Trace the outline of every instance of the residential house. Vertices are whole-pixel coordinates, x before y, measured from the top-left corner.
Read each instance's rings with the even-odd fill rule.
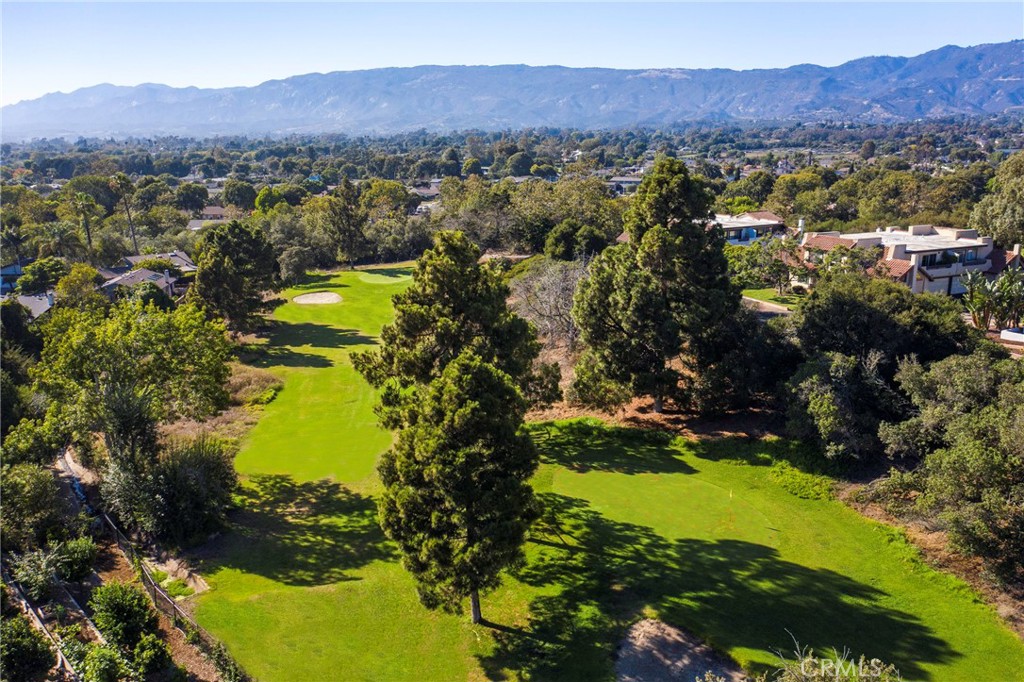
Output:
[[[803,283],[813,282],[814,272],[826,254],[837,247],[879,249],[880,258],[871,271],[907,285],[914,293],[931,292],[952,295],[965,293],[960,277],[970,271],[980,271],[993,277],[1008,267],[1018,266],[1021,262],[1020,245],[1009,251],[996,248],[991,237],[979,236],[976,230],[926,225],[913,225],[908,228],[889,227],[872,232],[841,234],[837,232],[808,233],[803,236],[800,247],[802,271],[793,280]]]
[[[171,297],[173,297],[182,292],[177,285],[178,279],[165,272],[161,274],[144,268],[140,268],[117,276],[107,281],[100,286],[100,291],[112,300],[123,294],[125,289],[131,289],[146,282],[150,282],[156,285]]]
[[[617,195],[621,195],[635,191],[643,179],[642,176],[633,175],[627,176],[614,176],[609,179],[606,184],[613,193]]]
[[[29,312],[29,320],[35,320],[41,316],[54,306],[54,296],[53,292],[48,292],[44,294],[34,295],[17,295],[17,296],[6,294],[0,295],[0,301],[5,301],[9,299],[13,299],[26,308]]]
[[[726,214],[716,214],[714,221],[722,227],[726,239],[729,244],[745,246],[760,238],[773,236],[786,233],[786,226],[782,219],[769,212],[754,212],[734,216]],[[768,218],[760,217],[755,214],[762,214],[772,217]]]
[[[24,267],[33,262],[34,258],[21,258],[17,260],[0,266],[0,293],[9,293],[14,291],[17,281],[24,272]]]
[[[193,261],[186,253],[176,250],[171,252],[152,254],[146,254],[135,256],[128,256],[123,259],[128,268],[132,268],[145,260],[160,259],[170,261],[184,275],[188,275],[197,271],[197,266]]]
[[[210,205],[211,206],[205,206],[200,213],[200,219],[205,221],[222,220],[226,219],[226,209],[222,207]]]

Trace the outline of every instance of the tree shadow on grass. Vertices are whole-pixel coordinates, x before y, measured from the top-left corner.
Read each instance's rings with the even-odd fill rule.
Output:
[[[545,423],[530,428],[543,462],[557,464],[576,472],[604,471],[628,474],[651,473],[693,473],[694,469],[680,459],[680,452],[671,446],[675,437],[668,432],[615,427],[585,420],[578,420],[562,423]]]
[[[362,271],[368,274],[378,275],[395,279],[396,283],[411,275],[413,271],[413,267],[383,267],[379,268],[368,268]]]
[[[316,348],[336,348],[354,345],[363,345],[375,343],[375,339],[365,335],[355,329],[343,329],[329,325],[306,322],[283,322],[277,321],[271,335],[270,346],[282,346],[299,347],[308,346]]]
[[[585,500],[549,493],[540,495],[547,511],[533,533],[542,550],[514,576],[531,587],[560,589],[559,594],[539,596],[530,603],[528,622],[521,633],[510,627],[495,632],[496,647],[491,654],[478,657],[490,679],[503,679],[507,670],[531,679],[586,680],[611,679],[617,643],[645,606],[655,608],[666,622],[688,628],[717,647],[788,651],[792,645],[791,635],[821,653],[835,647],[893,662],[908,679],[930,679],[920,665],[942,663],[960,656],[914,616],[883,605],[886,593],[828,569],[816,569],[783,560],[774,548],[737,540],[666,539],[644,526],[610,520],[591,509]]]
[[[720,461],[757,466],[771,466],[780,461],[784,461],[796,468],[807,473],[839,476],[845,474],[845,469],[841,462],[828,460],[817,447],[793,439],[783,438],[757,439],[731,438],[694,440],[689,443],[689,448],[697,458],[713,461]]]
[[[210,555],[206,562],[216,568],[230,568],[272,579],[289,585],[304,586],[324,585],[354,579],[349,573],[373,561],[393,559],[396,549],[385,537],[378,524],[376,506],[372,498],[353,492],[330,480],[298,482],[286,475],[257,475],[248,479],[239,496],[240,509],[231,515],[232,530],[218,543],[201,551],[199,556]]]
[[[318,290],[339,289],[349,288],[348,284],[332,281],[336,275],[318,273],[320,274],[308,274],[304,277],[302,282],[294,286],[293,289],[304,290],[309,290],[314,289]]]

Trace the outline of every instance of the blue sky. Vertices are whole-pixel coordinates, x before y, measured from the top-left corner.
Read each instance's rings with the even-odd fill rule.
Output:
[[[862,56],[881,54],[911,56],[948,44],[970,45],[1024,38],[1024,2],[868,2],[568,3],[494,2],[418,3],[142,2],[3,2],[0,6],[2,25],[0,100],[3,104],[105,82],[126,86],[146,82],[209,87],[253,84],[303,73],[425,64],[560,64],[565,66],[727,68],[782,67],[800,63],[833,65]]]

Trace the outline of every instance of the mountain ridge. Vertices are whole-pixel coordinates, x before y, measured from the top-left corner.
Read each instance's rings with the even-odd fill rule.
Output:
[[[380,134],[417,130],[492,129],[539,127],[611,128],[672,125],[701,120],[838,120],[884,122],[955,115],[987,115],[1024,110],[1024,40],[967,47],[947,46],[913,57],[870,56],[829,67],[805,63],[785,68],[751,70],[666,68],[635,69],[513,65],[428,65],[302,74],[249,86],[218,88],[174,87],[156,83],[122,86],[105,83],[8,105],[1,108],[4,141],[42,137],[183,135],[327,133]]]

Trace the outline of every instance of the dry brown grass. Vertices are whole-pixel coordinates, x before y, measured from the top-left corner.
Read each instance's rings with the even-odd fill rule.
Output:
[[[270,402],[283,385],[282,380],[270,371],[242,364],[234,361],[230,366],[231,372],[226,385],[230,398],[231,404],[235,406],[246,405],[258,405]]]
[[[211,418],[201,421],[185,419],[162,425],[160,429],[161,437],[168,440],[179,439],[192,439],[201,435],[215,436],[237,446],[245,435],[258,421],[264,405],[270,402],[283,385],[283,381],[271,372],[232,361],[230,365],[231,372],[226,385],[229,395],[229,407]]]

